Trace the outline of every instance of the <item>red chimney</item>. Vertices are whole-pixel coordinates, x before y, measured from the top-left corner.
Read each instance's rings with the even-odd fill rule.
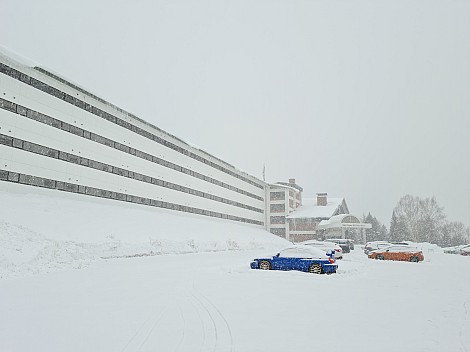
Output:
[[[327,193],[317,193],[317,206],[326,206],[328,202],[327,199]]]

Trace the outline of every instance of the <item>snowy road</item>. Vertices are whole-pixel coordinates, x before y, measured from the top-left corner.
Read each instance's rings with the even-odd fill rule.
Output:
[[[470,258],[429,252],[425,262],[419,264],[375,261],[367,259],[359,248],[342,259],[338,275],[315,275],[297,272],[267,272],[248,269],[250,260],[261,253],[257,251],[237,251],[105,260],[98,261],[86,268],[26,277],[0,280],[0,351],[113,351],[131,352],[144,351],[231,351],[245,352],[265,350],[278,351],[320,350],[337,351],[470,351]]]

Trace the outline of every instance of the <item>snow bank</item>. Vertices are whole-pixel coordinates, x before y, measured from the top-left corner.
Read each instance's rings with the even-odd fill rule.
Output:
[[[255,249],[278,249],[284,247],[290,243],[259,228],[247,225],[183,214],[138,205],[82,196],[43,189],[35,189],[33,194],[27,186],[1,183],[0,188],[0,263],[0,278],[54,271],[65,267],[80,268],[98,259],[221,251]]]
[[[428,254],[439,253],[443,253],[443,249],[436,244],[432,244],[427,242],[415,242],[407,241],[407,243],[411,246],[415,247],[422,251],[424,255]]]

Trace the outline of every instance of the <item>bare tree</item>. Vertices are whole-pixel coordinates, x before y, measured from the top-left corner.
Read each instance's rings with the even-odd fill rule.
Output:
[[[445,223],[446,217],[444,213],[443,208],[438,205],[435,197],[422,199],[408,194],[400,199],[393,212],[390,233],[391,240],[409,240],[417,242],[423,242],[438,243],[440,239],[440,232]]]
[[[458,222],[450,222],[445,224],[442,228],[439,244],[443,247],[447,247],[460,245],[468,243],[468,236],[470,229],[465,227],[464,223]]]

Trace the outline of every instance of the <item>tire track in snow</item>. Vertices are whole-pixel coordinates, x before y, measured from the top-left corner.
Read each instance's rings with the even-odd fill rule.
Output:
[[[459,337],[461,346],[460,350],[463,352],[468,352],[469,350],[469,349],[466,343],[468,342],[466,341],[464,341],[463,332],[465,328],[466,330],[466,324],[464,324],[463,328],[462,326],[459,332]],[[466,322],[468,319],[468,315],[467,302],[464,302],[463,306],[464,308],[464,321]]]
[[[139,328],[123,348],[120,352],[125,352],[129,350],[140,351],[155,328],[161,320],[166,309],[165,307],[158,312],[150,315],[147,319]],[[133,345],[134,340],[136,341],[135,344],[139,343],[136,339],[139,335],[144,335],[139,339],[143,339],[139,345],[137,349],[129,347]]]
[[[202,300],[197,297],[196,294],[192,293],[192,297],[198,304],[202,309],[203,313],[205,313],[205,315],[209,320],[209,324],[212,325],[213,331],[213,335],[214,339],[213,346],[210,350],[212,351],[216,351],[217,344],[218,340],[218,332],[217,325],[210,311],[207,307]],[[205,351],[208,349],[204,349],[207,339],[207,331],[204,323],[204,319],[200,319],[203,327],[203,332],[204,336],[203,343],[201,347],[200,351]]]
[[[198,302],[190,292],[188,300],[191,304],[192,307],[196,313],[196,314],[198,318],[198,322],[201,329],[202,336],[202,340],[199,349],[199,351],[203,351],[203,349],[206,343],[206,331],[204,323],[204,320],[201,314],[201,309],[198,308],[199,305],[200,307],[200,303],[195,303],[195,301]]]
[[[232,352],[233,348],[233,338],[231,329],[229,324],[226,318],[225,317],[218,308],[218,307],[214,305],[212,301],[211,301],[205,296],[200,292],[199,293],[215,310],[219,316],[222,320],[224,324],[229,337],[229,351]]]
[[[186,325],[186,321],[184,312],[180,304],[178,307],[183,326],[182,328],[181,337],[178,343],[178,345],[176,349],[175,350],[176,352],[180,351],[183,345],[184,339],[185,341]]]
[[[165,307],[160,309],[157,313],[150,315],[141,325],[121,350],[121,352],[138,352],[151,350],[155,350],[179,352],[189,352],[198,351],[202,352],[211,351],[218,351],[218,324],[217,320],[213,318],[214,312],[192,289],[187,289],[182,293],[176,294],[165,302]]]
[[[162,312],[162,313],[157,319],[156,318],[152,327],[148,332],[144,339],[137,350],[137,352],[141,351],[142,348],[148,340],[151,335],[156,327],[160,322],[161,321],[163,316],[166,309],[165,308]]]
[[[225,350],[231,352],[233,349],[233,338],[230,326],[226,318],[214,303],[199,291],[195,288],[194,281],[193,284],[193,296],[201,305],[207,314],[211,322],[214,329],[215,340],[212,352]]]

